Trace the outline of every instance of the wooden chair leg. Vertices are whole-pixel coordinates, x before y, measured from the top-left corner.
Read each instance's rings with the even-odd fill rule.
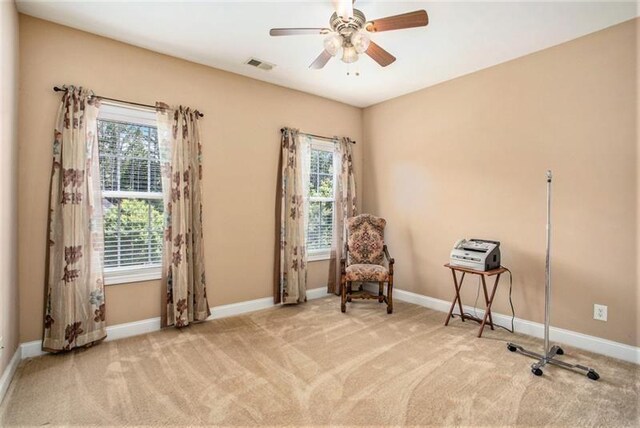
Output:
[[[393,276],[391,273],[389,276],[387,294],[387,313],[389,314],[393,313],[393,299],[392,295],[393,289]]]
[[[379,284],[378,302],[381,303],[384,301],[384,282],[380,281]]]
[[[352,283],[351,281],[347,281],[347,290],[346,301],[350,303],[352,301],[351,294],[353,292],[352,287]]]

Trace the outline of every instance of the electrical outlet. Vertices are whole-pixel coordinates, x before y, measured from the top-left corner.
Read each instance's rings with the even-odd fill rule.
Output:
[[[607,321],[607,306],[605,305],[594,304],[594,313],[593,318],[596,320]]]

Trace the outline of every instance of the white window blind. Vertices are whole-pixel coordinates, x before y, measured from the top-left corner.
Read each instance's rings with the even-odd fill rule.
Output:
[[[159,151],[155,115],[151,112],[112,106],[102,107],[98,122],[98,134],[101,182],[103,197],[104,234],[105,246],[104,264],[106,276],[121,276],[134,271],[139,278],[128,278],[132,280],[151,279],[140,276],[141,270],[150,268],[158,275],[162,260],[163,232],[164,221]]]
[[[309,195],[309,219],[307,233],[307,250],[310,259],[320,259],[329,257],[332,242],[333,226],[334,202],[334,149],[333,144],[320,142],[314,140],[310,146]]]

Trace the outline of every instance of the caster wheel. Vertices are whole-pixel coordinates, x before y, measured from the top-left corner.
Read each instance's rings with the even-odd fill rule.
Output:
[[[562,348],[558,348],[558,351],[557,349],[556,355],[564,355],[564,352]]]
[[[537,376],[541,376],[543,375],[543,371],[539,368],[532,368],[532,373]]]
[[[510,352],[516,352],[517,348],[513,345],[511,344],[507,344],[507,347]]]
[[[595,381],[597,381],[600,377],[598,373],[593,370],[589,370],[588,374],[587,372],[587,377],[592,380]]]
[[[387,314],[392,314],[393,310],[391,307],[387,307]]]
[[[344,313],[346,312],[346,306],[345,304],[341,304],[341,312]]]

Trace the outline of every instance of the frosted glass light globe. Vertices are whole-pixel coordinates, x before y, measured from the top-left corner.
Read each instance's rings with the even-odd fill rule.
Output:
[[[337,54],[343,43],[342,37],[338,34],[335,33],[325,38],[324,43],[324,48],[330,55],[334,56]]]
[[[343,52],[342,61],[346,63],[352,63],[357,61],[358,59],[358,54],[356,50],[353,46],[348,46],[344,47]]]
[[[351,43],[354,47],[357,53],[364,53],[368,49],[370,42],[370,37],[366,32],[360,31],[351,36]]]

